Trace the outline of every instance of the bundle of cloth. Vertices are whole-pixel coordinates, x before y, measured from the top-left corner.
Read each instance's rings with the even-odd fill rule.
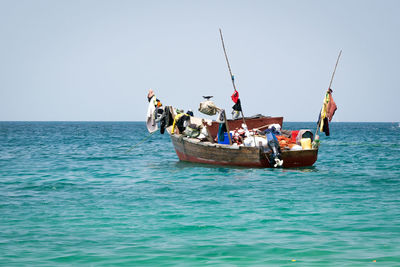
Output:
[[[164,109],[162,106],[162,104],[159,99],[157,99],[152,89],[150,89],[148,93],[147,98],[149,103],[147,112],[146,121],[146,125],[149,132],[149,133],[153,133],[158,130],[158,124],[157,124],[161,118],[164,111]]]

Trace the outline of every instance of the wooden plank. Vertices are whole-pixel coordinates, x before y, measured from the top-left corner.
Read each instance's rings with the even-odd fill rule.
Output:
[[[226,127],[229,140],[229,144],[232,145],[232,140],[231,138],[229,126],[228,119],[227,119],[225,110],[223,110],[225,121],[225,125]]]
[[[204,126],[206,130],[208,135],[207,138],[209,141],[209,142],[214,143],[214,139],[212,137],[211,133],[205,120],[203,118],[202,122],[203,128]]]

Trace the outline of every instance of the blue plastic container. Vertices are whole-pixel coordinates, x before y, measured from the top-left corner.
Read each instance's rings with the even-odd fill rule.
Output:
[[[228,134],[226,131],[224,134],[224,139],[222,142],[219,138],[218,143],[221,144],[229,144],[229,141]],[[231,136],[232,139],[232,134],[230,134]]]

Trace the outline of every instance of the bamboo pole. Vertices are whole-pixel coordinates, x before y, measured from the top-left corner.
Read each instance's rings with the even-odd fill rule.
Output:
[[[221,29],[219,29],[221,39],[224,52],[225,57],[229,71],[232,83],[235,92],[236,90],[237,92],[234,80],[234,77],[232,73],[230,65],[226,51],[225,44],[224,46],[224,41]],[[244,118],[243,112],[241,109],[242,120],[243,118],[243,123],[247,125]]]
[[[334,77],[337,67],[340,57],[342,53],[342,50],[340,50],[335,66],[334,70],[332,74],[332,75],[328,89],[328,91],[331,87]]]
[[[329,85],[329,86],[325,95],[326,97],[326,95],[329,91],[331,88],[331,86],[333,82],[334,77],[338,64],[340,58],[342,53],[342,51],[341,49],[337,58],[336,65],[335,63],[334,71],[333,71]],[[319,127],[320,129],[321,118],[320,118],[317,124],[317,127],[315,135],[316,136],[318,135]],[[325,98],[324,96],[324,100],[325,102]],[[325,106],[325,103],[324,104]]]

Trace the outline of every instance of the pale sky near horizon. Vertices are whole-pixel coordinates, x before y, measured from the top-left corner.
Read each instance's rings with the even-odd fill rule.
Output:
[[[222,28],[226,47],[245,115],[261,114],[285,117],[285,121],[316,121],[339,51],[343,51],[332,87],[334,99],[339,107],[333,121],[376,121],[399,122],[400,77],[399,73],[400,55],[400,1],[391,0],[379,1],[362,0],[312,1],[120,1],[86,0],[82,1],[24,0],[0,0],[0,120],[45,121],[144,121],[148,103],[146,97],[149,88],[155,90],[157,97],[165,104],[186,109],[191,108],[198,114],[197,109],[203,95],[213,95],[215,103],[230,112],[233,104],[230,98],[233,91],[221,44],[218,28]]]

